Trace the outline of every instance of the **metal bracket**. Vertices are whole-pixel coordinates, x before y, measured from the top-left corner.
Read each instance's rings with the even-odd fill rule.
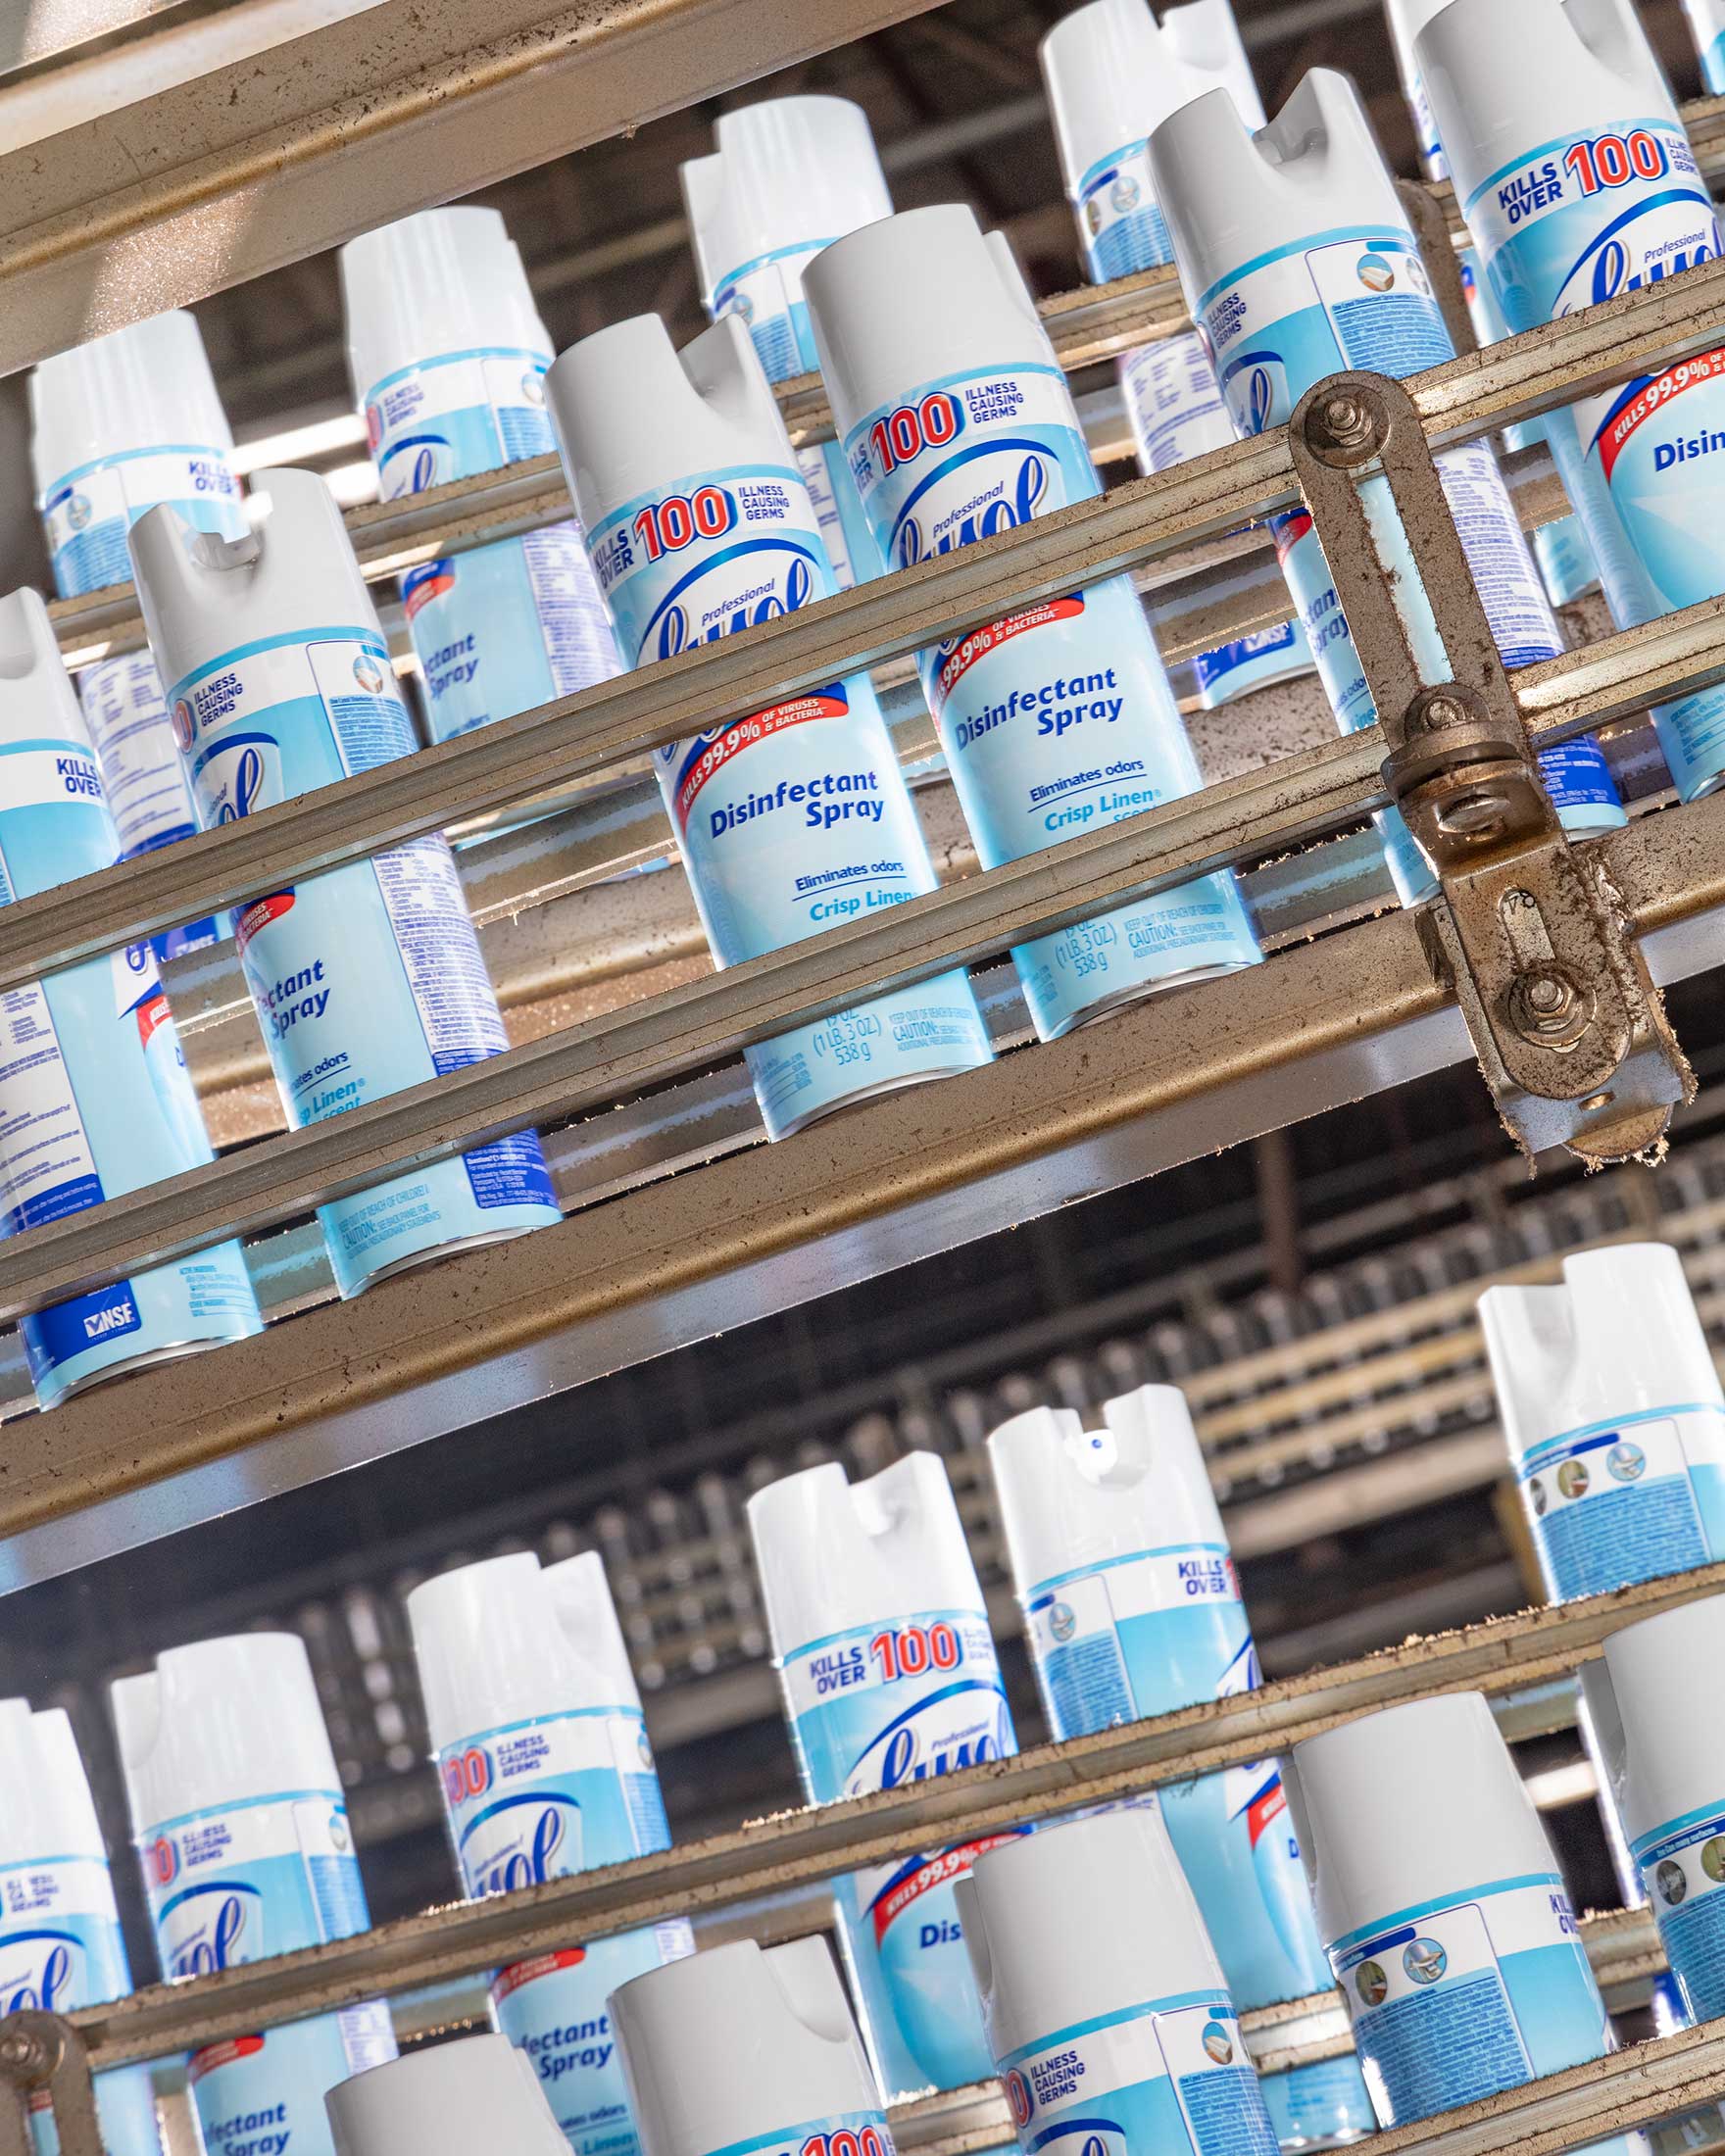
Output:
[[[13,2100],[0,2093],[0,2156],[34,2156],[30,2114],[45,2096],[54,2121],[61,2156],[105,2156],[85,2044],[76,2028],[59,2015],[32,2009],[16,2011],[0,2019],[0,2080]]]
[[[1673,1106],[1694,1097],[1696,1084],[1595,848],[1572,847],[1548,797],[1414,405],[1403,384],[1371,372],[1332,375],[1303,397],[1288,426],[1293,460],[1373,697],[1388,749],[1383,779],[1443,887],[1420,922],[1435,967],[1455,993],[1504,1125],[1528,1156],[1561,1144],[1591,1165],[1659,1154]],[[1405,608],[1419,600],[1383,562],[1373,536],[1370,489],[1380,520],[1386,485],[1448,660],[1451,678],[1435,685],[1422,677]]]

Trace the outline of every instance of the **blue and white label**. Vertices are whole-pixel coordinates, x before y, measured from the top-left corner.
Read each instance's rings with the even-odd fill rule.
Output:
[[[1552,1600],[1563,1601],[1705,1564],[1725,1554],[1725,1408],[1703,1403],[1633,1414],[1614,1423],[1590,1425],[1530,1447],[1517,1462],[1517,1476]]]
[[[501,1052],[508,1043],[449,849],[435,837],[415,842],[254,901],[234,917],[235,941],[290,1125],[300,1129]],[[412,752],[415,740],[385,649],[371,629],[338,626],[245,646],[196,670],[170,691],[172,713],[203,825],[212,828]],[[320,1208],[338,1287],[351,1297],[380,1273],[459,1242],[523,1232],[561,1218],[537,1138],[527,1132]]]
[[[1274,250],[1211,288],[1198,312],[1237,431],[1243,438],[1285,423],[1302,395],[1327,374],[1361,368],[1399,378],[1453,358],[1453,347],[1411,236],[1405,229],[1317,234],[1309,244]],[[1552,657],[1563,649],[1561,638],[1492,453],[1480,443],[1439,457],[1439,474],[1502,658],[1511,669]],[[1302,508],[1272,519],[1278,553],[1329,701],[1344,733],[1374,722],[1375,707],[1309,514]],[[1423,679],[1442,683],[1452,671],[1384,481],[1371,481],[1364,490],[1380,551],[1407,598],[1404,610]],[[1547,787],[1566,828],[1592,830],[1623,822],[1623,811],[1602,753],[1586,739],[1541,760]],[[1417,904],[1435,890],[1435,879],[1397,811],[1387,810],[1376,820],[1403,903]]]
[[[238,484],[223,450],[211,445],[182,445],[128,452],[79,467],[44,487],[39,505],[57,591],[62,598],[72,598],[133,580],[126,537],[130,524],[151,508],[169,503],[196,528],[236,538],[245,530]]]
[[[612,631],[576,521],[423,564],[402,578],[402,599],[425,685],[428,725],[439,742],[611,678],[620,670]],[[370,390],[365,401],[369,437],[383,499],[390,500],[555,451],[542,386],[551,355],[514,348],[447,354],[388,376]]]
[[[933,891],[938,883],[870,681],[862,673],[657,752],[654,763],[710,943],[719,965],[735,964]],[[625,504],[594,530],[594,559],[627,657],[640,666],[829,597],[832,581],[806,487],[793,466],[714,471],[678,494],[642,497]],[[984,1064],[992,1052],[966,975],[958,969],[750,1049],[746,1054],[770,1137],[777,1139],[848,1101]]]
[[[1349,2010],[1366,2078],[1384,2127],[1419,2120],[1603,2054],[1612,2046],[1609,2026],[1562,1882],[1553,1874],[1489,1883],[1468,1897],[1398,1911],[1340,1939],[1330,1949],[1331,1964]],[[1646,2149],[1640,2134],[1597,2145],[1618,2151]]]
[[[0,1235],[15,1235],[200,1165],[212,1157],[150,946],[139,944],[0,993]],[[261,1322],[239,1247],[232,1242],[25,1317],[22,1330],[39,1401],[46,1408],[94,1376],[171,1348],[234,1340],[257,1331]],[[99,773],[88,749],[74,742],[16,743],[0,751],[0,904],[112,865],[116,848]]]
[[[894,2146],[886,2119],[882,2113],[851,2113],[812,2119],[773,2132],[706,2152],[706,2156],[894,2156]]]
[[[1275,2156],[1277,2143],[1232,2004],[1224,1994],[1181,1994],[1129,2009],[1046,2037],[1000,2059],[1000,2072],[1023,2156],[1163,2156],[1185,2148],[1200,2156]]]
[[[1712,95],[1725,94],[1725,12],[1721,11],[1719,0],[1684,0],[1699,49],[1701,76],[1707,92]]]
[[[485,1732],[439,1752],[437,1765],[464,1888],[473,1898],[523,1887],[668,1847],[668,1827],[641,1713],[606,1708],[545,1717]],[[649,1929],[539,1956],[500,1971],[490,1986],[495,2025],[531,2060],[553,2114],[578,2156],[635,2156],[639,2146],[607,2003],[620,1984],[693,1951],[693,1934],[682,1920],[668,1920]]]
[[[1122,575],[1029,608],[921,653],[919,670],[957,792],[984,867],[992,868],[1195,791],[1203,783],[1132,582]],[[899,568],[995,535],[1101,491],[1062,375],[1054,367],[1026,366],[928,383],[862,420],[845,439],[850,466],[884,559]],[[1232,876],[1222,873],[1015,948],[1013,957],[1039,1036],[1052,1039],[1106,1007],[1175,980],[1196,978],[1257,962],[1257,946]]]
[[[1691,2020],[1698,2024],[1725,2015],[1725,1799],[1666,1822],[1633,1843],[1633,1851],[1669,1963]]]
[[[9,1865],[0,1871],[0,2014],[28,2010],[62,2014],[123,1997],[132,1987],[107,1862],[97,1857],[51,1857],[41,1861]],[[104,2144],[109,2156],[159,2156],[160,2142],[149,2069],[139,2065],[96,2077],[95,2089]],[[58,2137],[46,2099],[31,2105],[31,2130],[37,2156],[57,2156]]]
[[[1722,252],[1720,228],[1686,134],[1667,118],[1627,116],[1618,131],[1558,137],[1507,166],[1475,190],[1463,208],[1505,319],[1518,332],[1672,276]],[[1620,626],[1635,625],[1716,593],[1722,578],[1725,480],[1716,452],[1725,444],[1725,348],[1701,354],[1548,418],[1548,437],[1567,490],[1585,525],[1609,604]],[[1683,799],[1705,792],[1725,770],[1725,690],[1714,689],[1653,710],[1660,742]]]
[[[1152,185],[1148,155],[1148,138],[1141,139],[1099,161],[1083,175],[1073,200],[1091,281],[1100,283],[1170,262],[1173,258],[1171,240]]]
[[[929,1779],[1017,1750],[989,1623],[978,1611],[954,1609],[849,1631],[802,1646],[780,1663],[792,1738],[806,1789],[814,1804]],[[835,1899],[878,2076],[889,2100],[931,2084],[951,2088],[985,2077],[993,2070],[952,1887],[984,1850],[1011,1838],[1003,1835],[859,1872],[835,1884]]]
[[[351,1936],[368,1928],[368,1911],[344,1803],[336,1790],[305,1790],[182,1816],[148,1828],[138,1838],[145,1886],[164,1975],[171,1981],[196,1977]],[[334,2156],[322,2096],[338,2081],[396,2056],[390,2020],[382,2002],[370,2002],[267,2034],[215,2044],[193,2055],[187,2069],[207,2156]]]

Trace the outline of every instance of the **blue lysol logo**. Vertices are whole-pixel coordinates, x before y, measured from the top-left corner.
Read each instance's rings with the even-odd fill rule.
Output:
[[[196,1933],[172,1949],[167,1976],[172,1980],[212,1974],[255,1957],[242,1950],[251,1914],[262,1909],[262,1894],[257,1887],[231,1883],[193,1886],[164,1905],[157,1922],[161,1928],[172,1914],[197,1899],[199,1921]]]
[[[776,542],[788,556],[780,582],[753,603],[731,609],[698,626],[703,611],[695,596],[702,579],[712,570],[729,567],[730,554],[699,568],[679,582],[649,622],[644,643],[652,645],[651,658],[666,660],[700,644],[718,641],[729,634],[800,611],[816,595],[813,561],[803,549]]]
[[[995,1692],[991,1709],[983,1705],[993,1688],[964,1684],[945,1689],[907,1711],[884,1729],[860,1756],[845,1792],[852,1795],[875,1787],[888,1790],[912,1782],[934,1779],[974,1764],[1010,1755],[1013,1745],[1006,1699]],[[939,1719],[946,1720],[954,1695],[974,1693],[977,1708],[992,1715],[991,1727],[970,1730],[956,1740],[928,1731],[928,1723],[935,1710],[944,1710]],[[879,1757],[878,1784],[869,1778],[869,1763]]]
[[[1274,400],[1274,388],[1268,369],[1259,364],[1251,369],[1248,385],[1248,412],[1251,429],[1254,434],[1262,433],[1270,423]]]
[[[1033,443],[1010,440],[998,442],[939,467],[912,490],[895,522],[889,550],[898,567],[907,567],[1032,521],[1050,487],[1050,459]],[[947,526],[932,542],[925,538],[920,520],[912,512],[927,490],[949,474],[958,463],[978,459],[994,460],[1017,454],[1019,463],[1002,490],[975,512],[968,512]]]
[[[51,1932],[16,1934],[4,1942],[4,1952],[23,1956],[24,1968],[10,1967],[0,1971],[0,2015],[26,2010],[53,2012],[79,2004],[74,1993],[82,1942],[74,1935]]]
[[[543,1884],[571,1868],[556,1864],[557,1856],[579,1820],[580,1808],[575,1799],[550,1794],[539,1797],[518,1797],[490,1808],[471,1823],[462,1837],[464,1847],[479,1828],[515,1806],[537,1806],[537,1815],[532,1821],[525,1839],[471,1872],[469,1893],[478,1898]]]

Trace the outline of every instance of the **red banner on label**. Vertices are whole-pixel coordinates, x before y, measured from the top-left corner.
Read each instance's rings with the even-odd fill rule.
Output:
[[[1286,1789],[1278,1774],[1271,1785],[1257,1794],[1248,1807],[1249,1844],[1255,1848],[1263,1833],[1277,1817],[1281,1816],[1287,1809]]]
[[[1275,521],[1272,527],[1273,540],[1280,565],[1285,566],[1292,549],[1313,529],[1313,522],[1308,511],[1293,511]]]
[[[899,1882],[874,1904],[872,1912],[877,1942],[883,1939],[892,1923],[925,1893],[968,1872],[978,1856],[1017,1838],[1017,1833],[1010,1832],[984,1838],[953,1847],[928,1860],[913,1873]]]
[[[290,911],[296,900],[291,889],[255,901],[240,912],[235,925],[235,938],[237,949],[242,956],[252,939],[265,928]]]
[[[499,2003],[517,1989],[545,1976],[581,1965],[586,1957],[585,1949],[577,1947],[557,1951],[528,1959],[501,1970],[491,1983],[490,1993],[494,2003]]]
[[[679,827],[685,826],[695,800],[706,783],[735,756],[777,733],[802,724],[845,714],[849,708],[847,699],[838,691],[820,691],[787,701],[728,727],[700,754],[685,772],[677,790],[676,806]]]
[[[155,1032],[172,1014],[164,993],[159,989],[136,1006],[135,1012],[141,1046],[147,1050]]]
[[[1609,482],[1618,457],[1643,424],[1689,391],[1725,377],[1725,346],[1671,367],[1650,381],[1608,421],[1599,436],[1602,473]],[[1725,448],[1725,440],[1714,445]]]
[[[187,2068],[187,2081],[194,2085],[206,2075],[227,2065],[261,2053],[266,2045],[263,2035],[250,2035],[236,2038],[201,2049],[190,2056]]]
[[[1022,634],[1051,623],[1071,619],[1083,614],[1085,603],[1082,594],[1074,594],[1023,611],[969,632],[942,663],[937,681],[937,693],[943,705],[957,685],[974,663]]]

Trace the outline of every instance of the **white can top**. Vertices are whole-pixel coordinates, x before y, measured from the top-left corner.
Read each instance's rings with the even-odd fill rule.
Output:
[[[1195,307],[1212,286],[1235,275],[1246,264],[1284,247],[1306,245],[1317,233],[1383,225],[1405,229],[1407,221],[1357,91],[1348,77],[1333,70],[1315,69],[1306,74],[1271,123],[1254,133],[1226,91],[1216,90],[1181,108],[1154,131],[1148,151],[1151,172],[1189,300]]]
[[[850,1485],[841,1464],[827,1463],[783,1478],[755,1494],[747,1505],[774,1654],[781,1658],[835,1634],[941,1609],[987,1613],[943,1460],[927,1451],[912,1451],[872,1477]]]
[[[165,1822],[196,1812],[302,1790],[338,1791],[341,1786],[304,1642],[296,1635],[255,1633],[192,1643],[163,1651],[153,1672],[118,1680],[110,1687],[112,1703],[134,1832],[141,1836]]]
[[[1262,108],[1229,0],[1196,0],[1164,10],[1159,24],[1147,0],[1091,0],[1062,19],[1042,40],[1040,56],[1068,194],[1075,198],[1087,173],[1102,161],[1146,138],[1171,112],[1213,89],[1226,89],[1249,126],[1263,123]]]
[[[333,497],[320,475],[297,469],[270,469],[257,472],[247,514],[259,519],[254,528],[235,540],[197,530],[167,503],[148,512],[129,529],[129,547],[145,628],[163,682],[168,687],[239,647],[270,637],[350,625],[382,638],[377,616]]]
[[[520,256],[498,211],[469,207],[444,207],[423,212],[362,235],[339,250],[349,369],[356,400],[363,402],[385,376],[452,355],[502,349],[552,355],[551,340],[537,313]]]
[[[1187,1992],[1210,1989],[1225,1998],[1225,1979],[1159,1812],[1154,1805],[1128,1805],[1014,1838],[986,1852],[955,1886],[963,1936],[977,1982],[992,2051],[997,2059],[1086,2022]]]
[[[999,367],[1051,365],[1054,357],[1032,300],[1002,234],[986,238],[968,206],[945,205],[902,213],[854,232],[811,262],[803,277],[811,321],[840,439],[875,408],[889,405],[919,384]]]
[[[639,1698],[600,1555],[590,1551],[545,1568],[528,1550],[457,1568],[421,1584],[406,1599],[434,1753],[488,1730],[542,1716],[610,1707],[639,1712]]]
[[[132,452],[185,445],[231,452],[232,440],[193,315],[181,310],[141,320],[40,363],[31,374],[32,463],[38,494],[74,471],[100,461]]]
[[[1589,0],[1586,8],[1566,6],[1562,0],[1452,0],[1415,35],[1415,61],[1461,203],[1503,167],[1563,135],[1611,130],[1630,121],[1656,118],[1679,124],[1676,105],[1631,0]]]
[[[69,1716],[60,1708],[33,1712],[25,1698],[0,1699],[0,1867],[72,1855],[107,1861],[107,1848]]]
[[[1041,1407],[1013,1418],[990,1435],[988,1446],[1016,1585],[1023,1594],[1047,1580],[1148,1550],[1199,1544],[1226,1544],[1226,1535],[1186,1401],[1176,1387],[1146,1386],[1104,1404],[1105,1429],[1087,1432],[1072,1410]]]
[[[704,302],[711,310],[719,284],[744,267],[773,254],[826,243],[892,214],[892,202],[866,116],[857,104],[831,96],[797,96],[764,101],[722,114],[715,123],[716,152],[679,167]]]
[[[1584,1665],[1582,1675],[1590,1714],[1625,1835],[1632,1841],[1674,1819],[1705,1807],[1725,1805],[1725,1721],[1716,1710],[1719,1672],[1725,1667],[1725,1594],[1716,1594],[1627,1626],[1604,1641],[1603,1660]]]
[[[558,433],[565,470],[581,519],[589,530],[642,495],[676,491],[694,475],[735,466],[795,466],[795,458],[772,391],[743,321],[728,316],[676,353],[663,319],[651,314],[616,323],[579,341],[559,358],[546,378],[547,402]]]
[[[1661,1244],[1620,1246],[1574,1254],[1563,1259],[1563,1285],[1552,1287],[1493,1287],[1481,1296],[1478,1305],[1507,1446],[1515,1460],[1551,1439],[1650,1409],[1725,1404],[1725,1396],[1676,1250]]]
[[[93,752],[86,721],[62,657],[44,600],[33,588],[24,587],[0,599],[0,744],[45,739],[70,741]]]
[[[765,1951],[754,1940],[737,1941],[665,1964],[621,1985],[608,2001],[645,2156],[696,2156],[782,2132],[813,2121],[881,2111],[882,2105],[829,1948],[822,1937],[808,1937]]]
[[[324,2100],[337,2156],[470,2156],[475,2149],[499,2149],[511,2156],[562,2156],[568,2146],[545,2097],[532,2061],[501,2034],[487,2034],[414,2051],[344,2080],[325,2091]]]
[[[1327,1943],[1417,1904],[1469,1895],[1490,1883],[1529,1875],[1558,1874],[1559,1866],[1483,1694],[1466,1692],[1410,1702],[1370,1713],[1296,1745],[1283,1768],[1296,1832],[1313,1893],[1321,1936]]]

